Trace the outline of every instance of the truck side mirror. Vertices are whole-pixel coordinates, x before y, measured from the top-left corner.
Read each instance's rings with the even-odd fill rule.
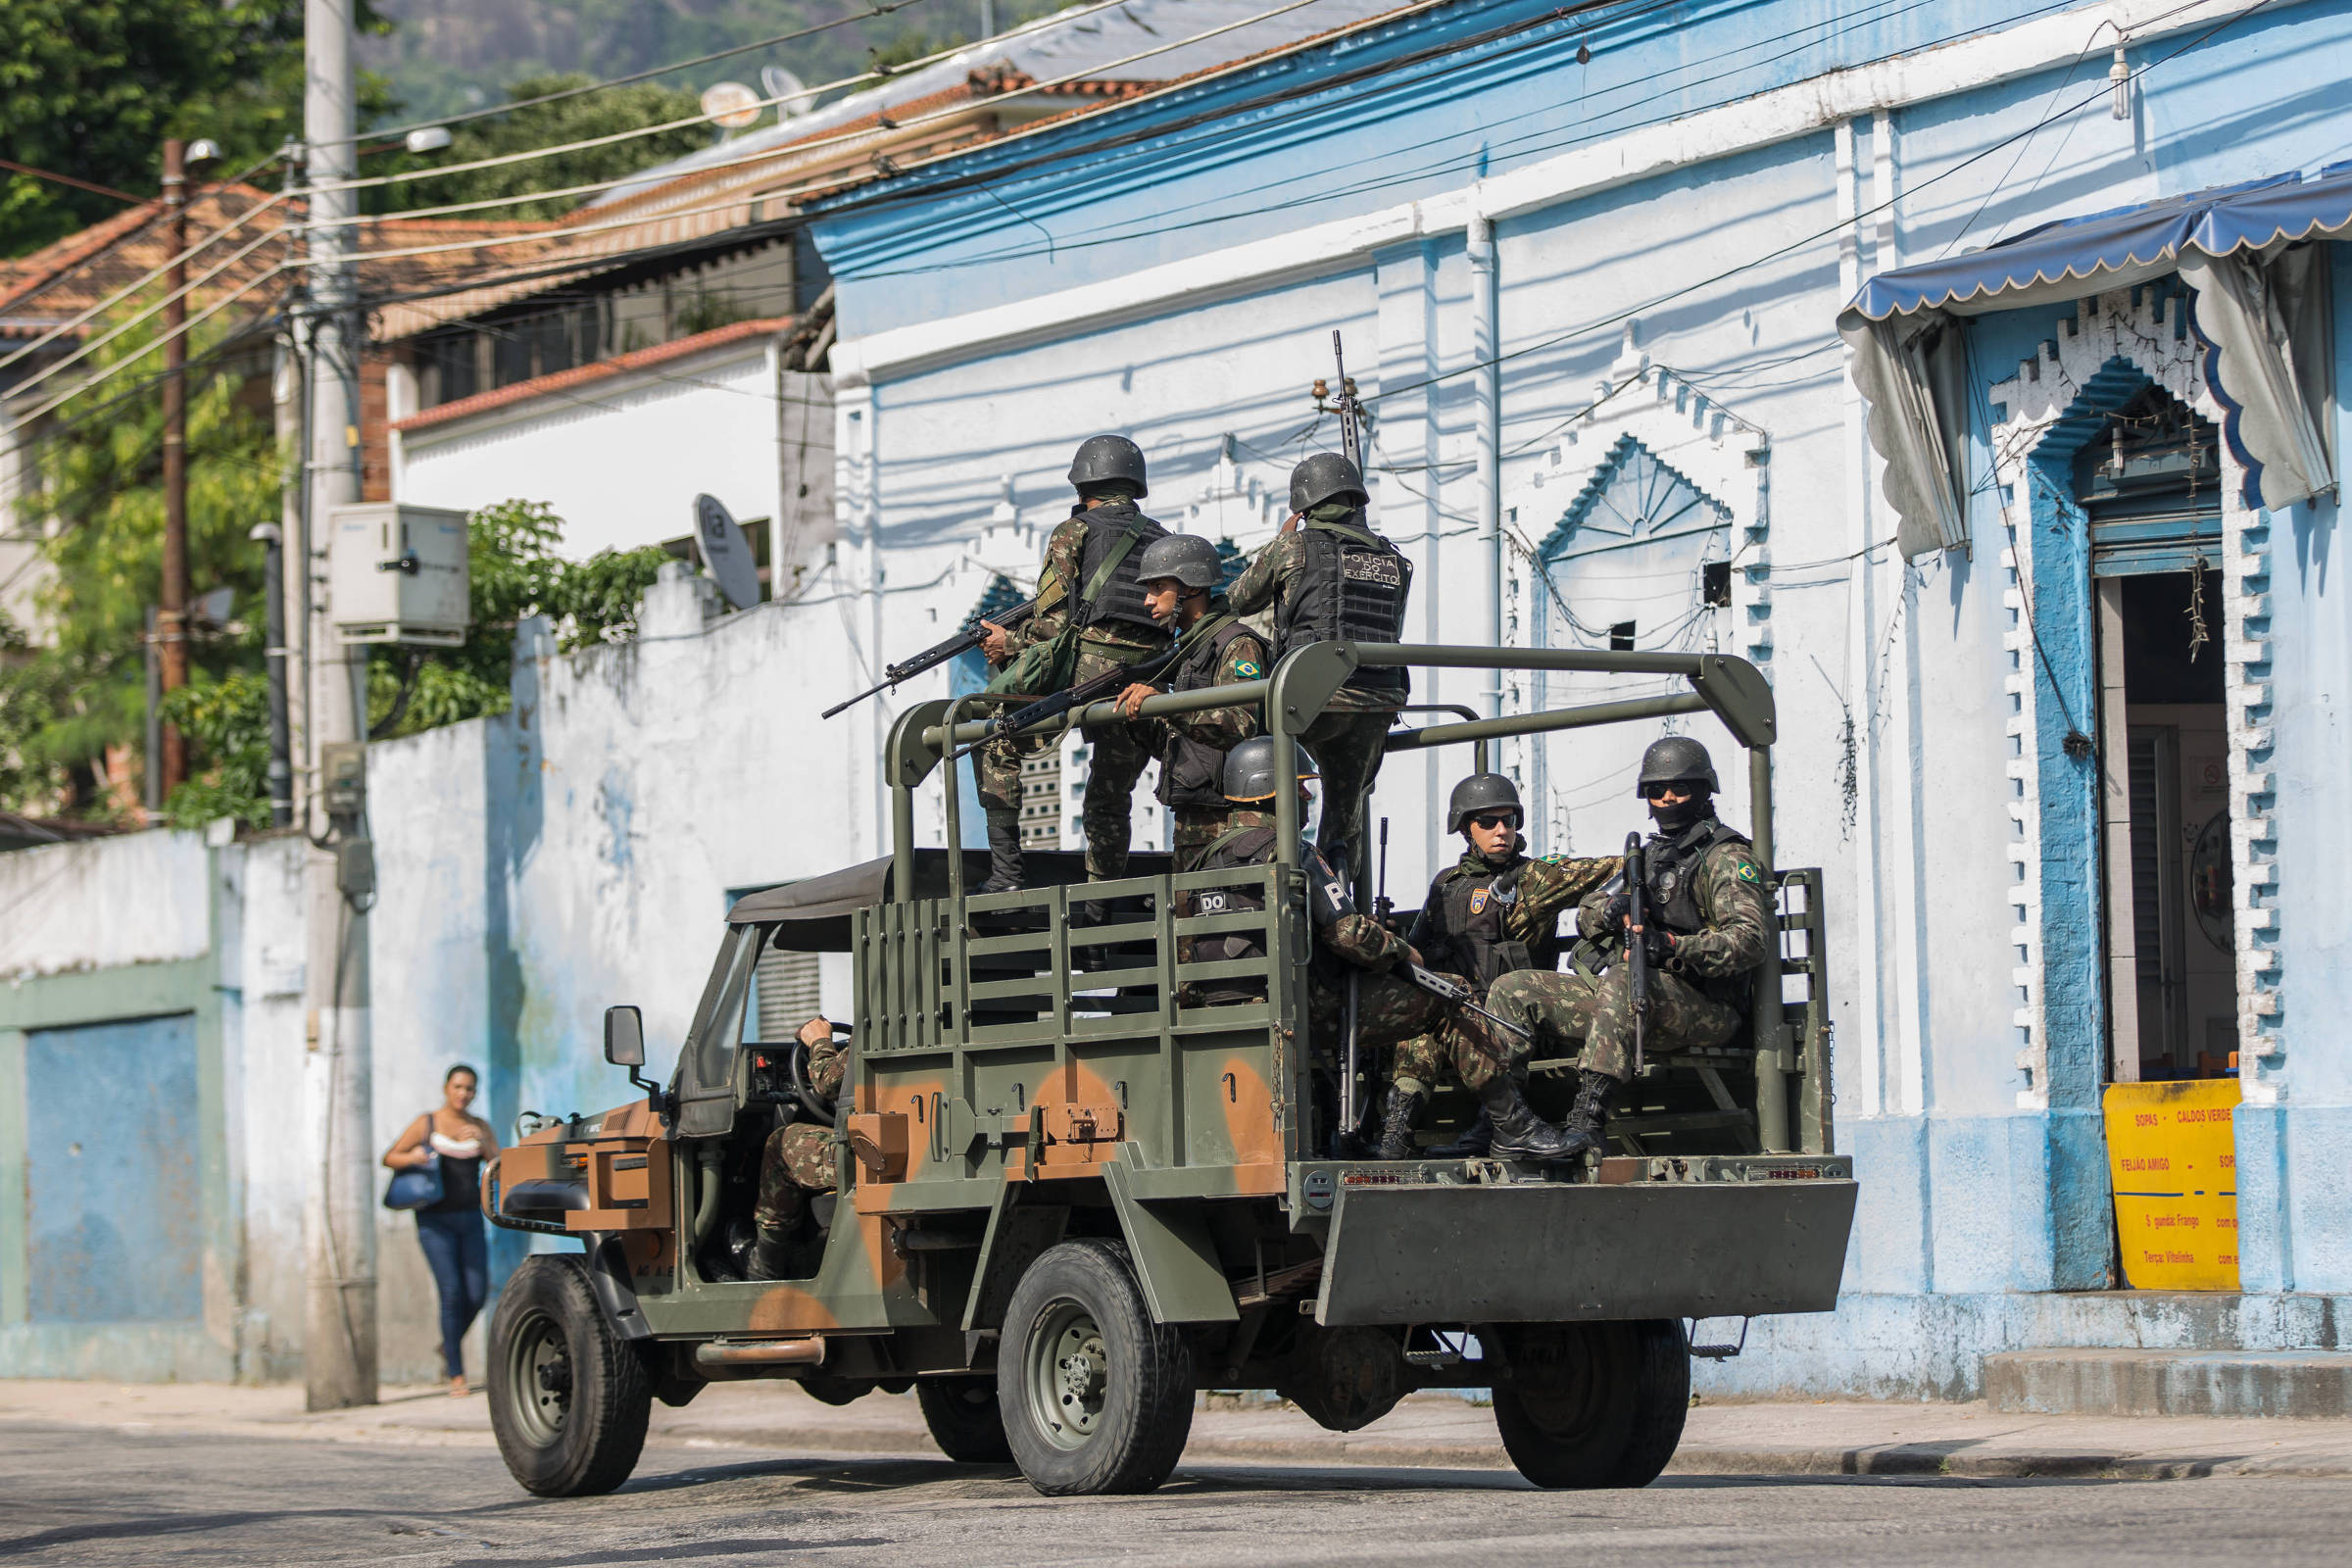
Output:
[[[644,1066],[646,1056],[641,1013],[637,1006],[624,1004],[607,1007],[604,1016],[604,1054],[609,1063],[635,1069]]]

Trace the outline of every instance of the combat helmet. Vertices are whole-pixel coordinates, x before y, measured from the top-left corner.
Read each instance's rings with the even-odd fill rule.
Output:
[[[1138,582],[1148,584],[1156,579],[1171,578],[1194,591],[1215,589],[1222,577],[1223,564],[1212,542],[1196,535],[1172,533],[1152,541],[1142,553],[1136,573]]]
[[[1462,832],[1469,818],[1480,813],[1507,809],[1525,817],[1523,803],[1514,783],[1506,774],[1484,772],[1468,776],[1456,785],[1450,795],[1447,813],[1447,833]]]
[[[1637,784],[1637,796],[1643,796],[1652,784],[1691,781],[1702,786],[1709,794],[1719,792],[1720,786],[1707,749],[1693,737],[1675,735],[1654,742],[1644,751]]]
[[[1369,505],[1369,496],[1362,477],[1355,465],[1343,455],[1335,453],[1318,453],[1309,456],[1295,466],[1290,480],[1290,502],[1293,513],[1302,513],[1329,500],[1346,499],[1360,507]]]
[[[1082,496],[1107,483],[1118,482],[1131,486],[1138,498],[1148,494],[1146,458],[1142,450],[1130,439],[1113,433],[1090,437],[1078,447],[1069,471],[1069,482]]]
[[[1227,753],[1222,775],[1223,794],[1228,801],[1237,804],[1250,804],[1272,800],[1276,792],[1274,743],[1272,737],[1260,736],[1242,741]],[[1314,760],[1304,747],[1298,748],[1299,778],[1303,780],[1319,776]]]

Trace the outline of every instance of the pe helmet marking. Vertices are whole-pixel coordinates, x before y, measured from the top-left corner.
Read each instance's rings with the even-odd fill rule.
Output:
[[[1644,751],[1637,784],[1637,796],[1644,795],[1648,785],[1688,781],[1699,784],[1710,794],[1719,793],[1720,787],[1708,751],[1700,742],[1691,737],[1675,735],[1654,742]]]
[[[1223,792],[1229,803],[1246,804],[1270,800],[1276,795],[1274,742],[1271,737],[1259,736],[1243,741],[1227,753],[1222,779]],[[1314,759],[1301,745],[1298,750],[1299,779],[1319,777]]]
[[[1290,484],[1291,509],[1295,513],[1302,513],[1329,500],[1345,498],[1359,507],[1369,505],[1369,496],[1362,477],[1355,465],[1343,455],[1335,453],[1317,453],[1307,457],[1294,467]]]
[[[1132,485],[1138,498],[1148,494],[1146,458],[1142,450],[1130,439],[1116,434],[1102,434],[1087,439],[1077,449],[1068,476],[1070,484],[1082,495],[1106,482],[1117,481]]]
[[[1524,823],[1525,815],[1523,803],[1514,783],[1507,775],[1487,772],[1470,775],[1456,785],[1450,795],[1447,815],[1447,832],[1463,832],[1468,818],[1482,812],[1508,809],[1518,813]]]
[[[1152,542],[1144,550],[1137,568],[1137,581],[1146,584],[1159,578],[1173,578],[1190,590],[1212,590],[1222,578],[1222,563],[1212,542],[1196,535],[1172,533]]]

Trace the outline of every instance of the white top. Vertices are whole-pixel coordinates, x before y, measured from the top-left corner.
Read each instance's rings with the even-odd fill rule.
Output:
[[[461,1159],[478,1158],[482,1151],[479,1137],[471,1137],[461,1141],[450,1138],[433,1129],[429,1134],[429,1145],[435,1152],[446,1157]]]

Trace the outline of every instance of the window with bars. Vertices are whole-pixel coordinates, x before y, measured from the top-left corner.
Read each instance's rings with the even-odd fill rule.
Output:
[[[820,1012],[819,955],[780,950],[770,947],[760,956],[755,972],[753,1006],[750,1011],[759,1041],[781,1042],[795,1038],[802,1025]]]

